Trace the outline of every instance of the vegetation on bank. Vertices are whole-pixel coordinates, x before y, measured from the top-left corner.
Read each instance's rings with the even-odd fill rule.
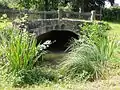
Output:
[[[71,51],[65,58],[65,60],[62,64],[62,71],[61,71],[65,76],[69,76],[73,79],[82,80],[88,80],[93,81],[100,78],[105,78],[105,77],[103,73],[105,72],[103,72],[106,68],[106,64],[109,59],[110,61],[116,47],[115,37],[114,39],[114,37],[110,39],[108,35],[107,36],[107,31],[108,27],[94,23],[91,25],[84,25],[82,28],[84,34],[83,35],[79,40],[75,40],[75,41],[72,46]]]
[[[108,24],[103,25],[103,24],[97,25],[99,24],[93,23],[94,24],[90,25],[85,24],[82,28],[83,37],[82,35],[79,40],[75,40],[75,41],[71,46],[71,50],[62,60],[60,64],[56,69],[51,68],[46,64],[44,67],[43,62],[46,62],[42,56],[44,52],[40,50],[40,45],[36,46],[36,42],[35,37],[33,34],[29,34],[27,31],[23,30],[24,31],[16,30],[15,28],[11,27],[7,28],[5,27],[1,27],[0,34],[0,44],[1,42],[0,49],[0,63],[1,61],[0,68],[1,68],[0,75],[0,86],[4,88],[4,84],[9,85],[16,86],[37,85],[44,84],[48,85],[52,85],[54,83],[66,83],[74,81],[74,82],[89,81],[93,81],[97,79],[104,79],[106,78],[104,74],[106,67],[107,62],[112,59],[112,56],[116,48],[116,43],[114,37],[113,38],[109,38],[107,31],[109,28]],[[3,23],[5,23],[4,21],[7,19],[3,19]],[[40,64],[35,64],[38,63]]]
[[[79,40],[75,40],[74,43],[71,44],[69,53],[64,55],[64,57],[60,60],[55,62],[59,62],[56,66],[52,67],[53,65],[52,63],[50,66],[48,61],[47,63],[46,57],[44,51],[42,50],[41,49],[40,45],[36,46],[36,42],[35,35],[33,34],[28,33],[25,29],[23,31],[16,29],[13,27],[9,27],[7,26],[11,23],[8,23],[9,19],[4,14],[3,16],[0,20],[1,25],[0,30],[0,88],[5,88],[6,86],[11,87],[21,87],[32,86],[36,85],[45,87],[47,86],[51,87],[58,84],[60,86],[54,86],[56,87],[63,88],[61,87],[69,88],[71,83],[74,84],[74,83],[78,83],[90,81],[94,81],[103,79],[107,79],[110,73],[108,69],[108,65],[110,62],[110,66],[111,65],[113,61],[116,62],[120,61],[119,60],[120,48],[119,38],[117,36],[117,40],[114,35],[110,35],[115,31],[119,32],[119,28],[119,24],[106,23],[100,24],[96,24],[94,21],[92,25],[88,24],[84,24],[80,32],[84,35],[81,35]],[[47,57],[48,60],[50,58],[48,57]]]

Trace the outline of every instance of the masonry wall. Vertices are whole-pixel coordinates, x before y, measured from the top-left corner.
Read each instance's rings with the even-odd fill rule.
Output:
[[[78,25],[82,25],[82,24],[86,22],[84,21],[77,20],[67,19],[60,19],[62,20],[56,19],[38,19],[40,20],[29,21],[27,25],[28,28],[26,29],[30,32],[33,32],[37,34],[35,35],[40,35],[48,32],[54,30],[66,30],[71,31],[78,34],[80,29],[80,26]],[[89,21],[89,22],[85,21],[88,23],[92,23]]]

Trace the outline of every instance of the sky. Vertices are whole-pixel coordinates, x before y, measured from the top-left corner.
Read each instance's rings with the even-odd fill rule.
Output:
[[[109,2],[105,2],[105,7],[109,8],[111,6]],[[120,0],[115,0],[115,3],[119,4],[120,7]]]
[[[120,6],[120,0],[115,0],[115,3],[118,3]]]

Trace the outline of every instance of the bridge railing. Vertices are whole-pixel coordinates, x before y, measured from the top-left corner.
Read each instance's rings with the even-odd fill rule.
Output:
[[[76,19],[88,20],[92,20],[91,21],[98,19],[96,20],[101,20],[102,14],[98,14],[93,10],[90,12],[77,12],[69,11],[71,12],[65,11],[59,11],[59,14],[62,14],[57,16],[60,16],[58,18],[62,19],[63,18]]]
[[[17,17],[23,17],[25,13],[26,14],[28,15],[28,19],[30,20],[39,19],[51,19],[58,18],[58,11],[35,11],[31,10],[33,11],[27,10],[23,10],[9,9],[0,9],[0,16],[2,16],[2,14],[7,14],[8,17],[13,20]]]
[[[61,10],[55,11],[35,11],[23,10],[9,9],[0,9],[0,15],[4,14],[4,13],[8,15],[9,18],[13,19],[17,17],[21,17],[25,14],[28,14],[29,18],[29,19],[33,20],[34,19],[56,19],[56,18],[60,19],[64,18],[73,19],[77,19],[90,20],[92,21],[98,18],[95,17],[99,17],[100,20],[102,16],[101,14],[96,14],[96,12],[95,11],[87,12],[79,12],[81,11],[77,12],[69,11],[70,12]]]

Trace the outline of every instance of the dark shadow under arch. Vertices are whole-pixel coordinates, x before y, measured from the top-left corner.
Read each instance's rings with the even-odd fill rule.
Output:
[[[40,42],[41,44],[44,43],[46,40],[57,41],[53,43],[46,49],[52,52],[60,52],[66,50],[69,45],[68,44],[72,38],[77,39],[79,39],[79,35],[78,35],[73,32],[65,30],[60,30],[62,31],[57,30],[53,30],[53,31],[48,32],[41,35],[37,36],[37,46]]]

